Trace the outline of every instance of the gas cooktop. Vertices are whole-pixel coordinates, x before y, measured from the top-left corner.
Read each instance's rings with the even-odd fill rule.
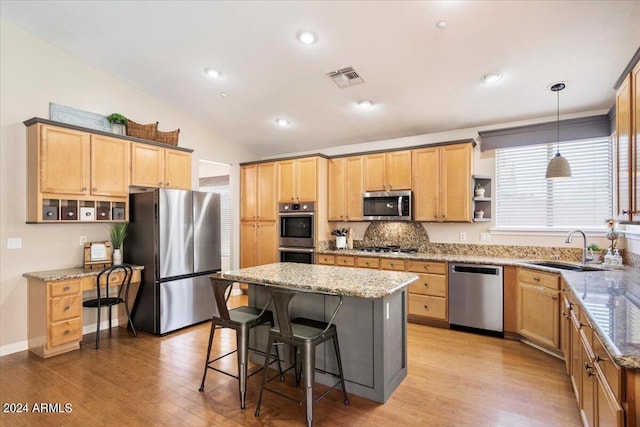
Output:
[[[399,246],[370,246],[368,247],[363,247],[359,250],[367,252],[386,253],[393,252],[402,253],[416,253],[418,249],[414,248],[402,248]]]

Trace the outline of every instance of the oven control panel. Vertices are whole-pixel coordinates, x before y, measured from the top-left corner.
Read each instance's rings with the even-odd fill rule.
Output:
[[[294,212],[315,212],[315,202],[307,202],[305,203],[279,203],[279,213]]]

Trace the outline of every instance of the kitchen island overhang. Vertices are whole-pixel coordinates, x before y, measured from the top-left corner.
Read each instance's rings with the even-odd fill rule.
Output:
[[[407,286],[419,277],[413,273],[308,264],[276,263],[235,270],[211,276],[212,280],[220,280],[249,283],[249,306],[263,307],[269,299],[269,293],[265,286],[276,286],[303,291],[292,300],[290,308],[292,318],[305,317],[328,321],[343,296],[343,305],[334,321],[338,329],[344,373],[348,392],[375,401],[383,403],[387,400],[407,375]],[[327,372],[338,372],[333,349],[323,344],[316,353],[316,367]],[[262,349],[267,347],[268,328],[257,328],[252,336],[252,347]],[[316,372],[316,382],[329,386],[336,382],[333,376]],[[284,357],[285,363],[291,363],[293,359],[292,351],[285,351]],[[255,362],[262,363],[261,357],[255,356]]]

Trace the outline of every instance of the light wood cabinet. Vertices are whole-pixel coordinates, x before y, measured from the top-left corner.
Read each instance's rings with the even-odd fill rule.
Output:
[[[363,167],[364,161],[362,156],[352,156],[354,157],[338,158],[329,161],[328,170],[328,185],[329,189],[328,200],[328,221],[358,221],[362,220]]]
[[[518,277],[520,302],[519,307],[519,331],[520,335],[555,352],[560,352],[560,308],[559,275],[530,269],[519,269]]]
[[[626,221],[640,222],[640,146],[638,141],[640,137],[640,61],[626,77],[616,92],[616,127],[617,183],[616,187],[617,193],[617,216],[619,220]]]
[[[405,150],[403,151],[398,151],[370,154],[364,156],[364,187],[366,191],[381,191],[410,190],[412,182],[411,178],[412,158],[412,154],[411,150]]]
[[[91,177],[90,193],[93,195],[105,196],[128,197],[129,193],[130,171],[130,142],[101,135],[91,135],[90,165]]]
[[[37,156],[37,163],[35,167],[39,172],[40,179],[39,192],[69,195],[86,195],[88,191],[89,181],[90,135],[85,132],[45,125],[39,125],[32,129],[35,134],[35,138],[30,138],[30,143],[39,144],[39,150],[36,150]]]
[[[191,153],[153,145],[138,143],[131,143],[131,185],[135,186],[180,189],[191,189]]]
[[[244,166],[241,167],[241,220],[248,220],[275,221],[277,217],[277,201],[276,193],[277,189],[276,180],[276,163],[271,162],[269,163],[262,163]]]
[[[277,162],[278,189],[278,200],[283,203],[290,202],[295,202],[316,201],[318,197],[317,193],[318,181],[318,157],[305,158],[286,160]]]
[[[275,221],[241,221],[240,228],[240,267],[243,268],[277,262],[278,258],[277,233],[277,225]]]
[[[418,221],[439,222],[471,222],[471,178],[473,147],[472,143],[463,143],[413,150],[413,168],[414,220]]]
[[[316,263],[318,264],[329,265],[335,265],[335,258],[337,258],[333,255],[319,254],[321,255],[317,255],[316,259]]]
[[[438,262],[416,261],[408,260],[406,271],[418,273],[419,279],[409,285],[408,302],[408,306],[409,320],[423,323],[429,320],[433,320],[441,322],[448,322],[448,294],[447,263],[443,262]]]

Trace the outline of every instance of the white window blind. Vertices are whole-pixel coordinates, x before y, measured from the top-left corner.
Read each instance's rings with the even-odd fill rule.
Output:
[[[221,202],[220,205],[221,237],[221,256],[226,257],[230,256],[231,219],[230,210],[230,195],[229,184],[223,184],[221,185],[212,185],[204,187],[200,187],[200,191],[203,191],[219,193]]]
[[[572,177],[565,179],[547,180],[545,176],[547,164],[556,152],[556,144],[552,143],[501,149],[496,150],[496,229],[546,230],[574,228],[605,229],[605,219],[612,217],[613,206],[612,170],[613,166],[612,145],[608,138],[593,139],[560,143],[560,150],[571,166]]]

